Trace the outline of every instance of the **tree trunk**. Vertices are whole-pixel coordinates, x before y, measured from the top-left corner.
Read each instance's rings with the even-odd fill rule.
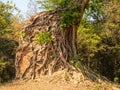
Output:
[[[79,24],[75,25],[69,27],[64,30],[59,26],[60,22],[60,18],[58,14],[59,10],[54,10],[52,11],[44,11],[39,14],[31,19],[29,22],[29,24],[25,27],[23,32],[26,34],[26,38],[21,37],[21,42],[18,48],[16,55],[16,59],[15,63],[16,69],[16,78],[27,78],[31,79],[38,78],[42,75],[50,75],[54,72],[67,68],[68,69],[73,69],[73,68],[68,62],[68,61],[71,57],[75,57],[75,56],[77,52],[76,47],[77,29]],[[35,36],[43,32],[49,32],[50,36],[52,39],[52,41],[39,44],[38,44],[36,40],[34,40]],[[79,18],[82,18],[83,13],[86,6],[89,0],[82,0],[82,5],[80,13],[81,13],[81,17]]]

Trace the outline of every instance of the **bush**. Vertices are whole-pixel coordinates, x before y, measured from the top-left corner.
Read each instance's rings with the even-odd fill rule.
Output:
[[[0,82],[4,82],[10,80],[14,78],[15,74],[14,62],[15,58],[16,48],[18,44],[16,41],[3,38],[0,38]]]
[[[119,62],[120,56],[120,36],[119,29],[116,27],[112,28],[112,30],[108,29],[107,30],[105,26],[105,30],[98,31],[101,33],[97,33],[97,31],[95,29],[93,24],[86,20],[83,20],[80,27],[79,26],[78,33],[78,43],[77,47],[78,49],[78,53],[79,61],[81,62],[88,67],[89,67],[95,72],[98,74],[99,74],[108,78],[108,79],[113,81],[117,79],[113,79],[116,77],[118,78],[117,80],[117,82],[120,82],[119,79],[120,81],[120,60]],[[112,22],[108,25],[114,25],[114,23]]]
[[[34,40],[38,42],[40,44],[51,42],[53,41],[52,36],[51,38],[50,32],[43,32],[39,33],[39,34],[35,36]]]
[[[102,49],[102,47],[100,47],[101,38],[97,33],[96,31],[95,33],[95,28],[94,30],[93,24],[86,20],[83,20],[80,27],[79,26],[78,33],[78,41],[77,39],[78,43],[77,45],[78,51],[79,60],[83,62],[86,66],[90,67],[94,66],[95,67],[96,60],[94,60],[92,59],[96,56],[94,55],[100,50],[98,49]]]

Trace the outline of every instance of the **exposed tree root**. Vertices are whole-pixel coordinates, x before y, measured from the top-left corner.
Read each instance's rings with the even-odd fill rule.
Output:
[[[60,21],[59,15],[58,15],[57,11],[50,11],[46,12],[47,11],[40,13],[40,14],[33,18],[29,25],[25,27],[24,31],[26,35],[26,38],[22,38],[22,42],[18,48],[18,51],[16,55],[16,63],[15,61],[16,69],[16,78],[32,78],[30,79],[38,78],[42,75],[47,75],[45,74],[52,75],[52,73],[66,68],[75,70],[75,68],[71,65],[68,62],[68,61],[72,55],[73,57],[76,53],[76,46],[75,48],[76,36],[77,30],[75,27],[77,26],[72,26],[69,28],[65,30],[62,30],[59,25]],[[52,39],[53,39],[52,42],[50,42],[39,44],[34,40],[34,37],[40,33],[42,32],[50,32]]]
[[[65,70],[65,77],[67,80],[66,75],[70,80],[70,73],[72,74],[74,73],[75,75],[75,76],[79,76],[79,74],[83,75],[81,73],[81,71],[82,70],[79,70],[68,63],[69,59],[75,57],[76,53],[77,53],[76,46],[77,31],[78,25],[74,25],[69,27],[64,30],[60,27],[60,21],[61,19],[58,14],[59,10],[54,10],[52,11],[44,11],[34,17],[30,19],[27,26],[26,25],[23,31],[24,32],[26,36],[25,38],[21,37],[21,42],[18,48],[18,50],[16,56],[15,64],[16,68],[16,78],[22,78],[33,79],[42,77],[43,75],[47,75],[51,76],[53,73],[58,71]],[[52,39],[53,40],[49,42],[45,42],[40,44],[34,39],[37,34],[42,33],[44,32],[49,32],[50,36]],[[85,72],[85,74],[89,77],[93,77],[93,80],[98,79],[92,74],[91,76],[89,73]],[[80,9],[82,10],[81,13],[83,14],[83,9],[85,8],[84,5],[83,6],[84,8]],[[79,73],[75,74],[78,70],[80,73]],[[74,76],[74,75],[71,76],[75,78]],[[85,70],[84,68],[83,71]]]

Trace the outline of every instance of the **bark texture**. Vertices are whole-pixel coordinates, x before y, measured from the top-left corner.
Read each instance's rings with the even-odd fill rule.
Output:
[[[77,32],[78,25],[74,25],[69,27],[64,30],[59,26],[61,20],[58,14],[59,10],[55,10],[51,11],[44,11],[39,14],[35,16],[30,19],[27,26],[26,25],[23,31],[26,35],[26,36],[24,39],[21,35],[21,41],[16,54],[16,59],[15,63],[16,69],[16,78],[27,78],[31,79],[38,78],[42,75],[50,75],[54,72],[67,68],[68,69],[74,69],[68,62],[68,61],[70,58],[75,56],[77,52],[76,48],[76,44]],[[35,36],[43,32],[50,32],[50,37],[53,39],[51,40],[53,41],[40,44],[36,43],[38,42],[34,40]],[[84,2],[89,0],[82,0],[82,5],[80,13],[82,15],[86,6],[86,4],[89,2]],[[83,16],[79,17],[81,18]]]

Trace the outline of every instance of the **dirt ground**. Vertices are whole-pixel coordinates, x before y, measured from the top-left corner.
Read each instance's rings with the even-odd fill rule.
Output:
[[[120,90],[120,85],[114,84],[107,81],[100,80],[99,82],[92,81],[92,80],[85,77],[82,73],[78,72],[79,73],[75,72],[71,72],[74,74],[71,74],[67,72],[66,74],[64,70],[63,71],[59,71],[56,73],[55,73],[51,76],[42,76],[38,79],[30,80],[25,79],[23,80],[15,80],[11,82],[2,84],[0,84],[0,90]]]
[[[20,82],[16,82],[4,85],[0,86],[0,90],[92,90],[90,85],[90,87],[88,86],[82,86],[84,85],[78,86],[80,85],[77,86],[72,84],[64,83],[52,83],[52,84],[47,82],[41,81],[38,82],[34,81],[30,82],[32,81],[26,82],[18,81]]]
[[[67,81],[69,82],[65,81],[53,80],[49,78],[48,80],[48,78],[44,78],[45,79],[28,80],[30,81],[25,80],[13,81],[9,83],[3,84],[0,85],[0,90],[120,90],[120,88],[117,87],[111,84],[105,84],[93,82],[89,80],[86,80],[82,82],[77,83],[79,82],[71,82]]]

